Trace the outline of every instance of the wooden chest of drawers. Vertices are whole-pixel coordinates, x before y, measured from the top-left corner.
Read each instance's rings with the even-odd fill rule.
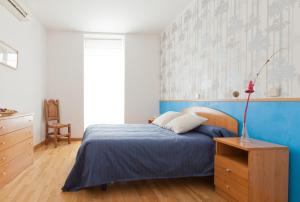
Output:
[[[21,114],[7,117],[0,117],[0,188],[5,185],[13,179],[27,167],[32,164],[33,160],[33,146],[32,139],[33,115],[19,115]]]
[[[229,201],[250,202],[288,202],[288,174],[289,152],[287,147],[251,139],[251,142],[241,142],[239,138],[216,138],[215,173],[215,181],[216,191],[222,196]]]

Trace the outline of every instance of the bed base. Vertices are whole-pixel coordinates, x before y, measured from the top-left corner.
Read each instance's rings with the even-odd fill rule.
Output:
[[[107,191],[107,184],[104,184],[100,186],[101,190],[103,191]]]

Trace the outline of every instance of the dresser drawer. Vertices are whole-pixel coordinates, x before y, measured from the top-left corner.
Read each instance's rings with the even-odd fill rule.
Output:
[[[0,120],[0,135],[1,135],[15,131],[21,129],[32,126],[33,122],[33,116],[22,116],[24,117],[11,118]]]
[[[215,186],[220,190],[231,198],[235,199],[236,201],[243,202],[247,202],[248,200],[248,189],[249,188],[242,186],[236,182],[228,178],[227,179],[217,176],[216,175],[214,180],[215,182]]]
[[[33,162],[32,153],[33,152],[26,152],[24,151],[23,153],[7,163],[0,167],[0,188],[2,187],[9,182],[20,173]]]
[[[227,176],[238,177],[242,180],[241,181],[245,180],[248,181],[248,166],[240,162],[233,159],[218,155],[215,155],[215,167],[216,167],[222,170],[219,171],[225,171]]]
[[[32,127],[30,127],[28,128],[22,129],[8,134],[2,135],[0,135],[0,151],[2,151],[14,145],[27,139],[32,137]]]
[[[14,146],[2,151],[0,151],[0,166],[2,166],[15,158],[25,152],[29,154],[33,153],[33,151],[32,138],[31,138],[26,139],[26,140],[16,144]]]

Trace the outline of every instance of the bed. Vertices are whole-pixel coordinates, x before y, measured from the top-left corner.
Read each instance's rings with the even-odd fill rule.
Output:
[[[209,176],[213,175],[215,149],[213,139],[215,137],[230,136],[237,133],[238,124],[236,120],[228,115],[222,112],[208,108],[198,107],[184,109],[184,112],[194,112],[208,119],[206,125],[199,129],[180,135],[152,124],[135,124],[113,125],[93,125],[87,128],[84,134],[83,140],[77,155],[75,164],[70,173],[62,189],[64,191],[77,191],[81,189],[100,186],[104,187],[108,184],[114,182],[118,182],[149,179],[175,178],[201,176]],[[210,129],[218,127],[224,131],[220,133],[211,133]]]

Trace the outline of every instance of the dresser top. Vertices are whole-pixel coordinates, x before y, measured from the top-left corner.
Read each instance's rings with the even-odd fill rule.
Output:
[[[241,142],[241,138],[237,137],[233,137],[231,138],[214,138],[215,141],[218,142],[228,145],[244,150],[248,151],[255,150],[267,149],[276,150],[276,149],[281,150],[288,150],[288,147],[280,145],[267,142],[253,139],[248,139],[251,141],[247,142]]]
[[[6,116],[1,116],[0,114],[0,120],[10,119],[15,118],[27,116],[31,116],[34,114],[30,113],[17,113],[12,115]]]

